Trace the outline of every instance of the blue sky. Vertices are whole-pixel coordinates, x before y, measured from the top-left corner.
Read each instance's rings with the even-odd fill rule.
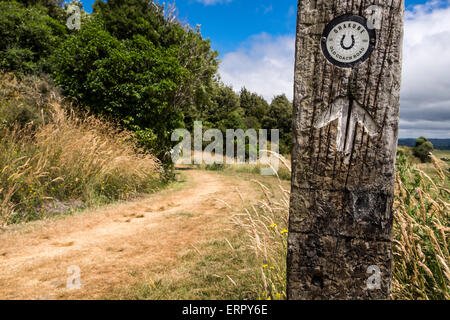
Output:
[[[292,100],[293,94],[294,52],[297,0],[177,0],[177,4],[179,19],[193,26],[200,24],[203,36],[211,39],[212,47],[220,53],[220,64],[219,73],[222,81],[237,91],[244,87],[263,96],[269,101],[276,95],[284,94]],[[432,138],[450,138],[450,50],[450,0],[406,0],[405,32],[403,54],[403,71],[401,105],[400,138],[415,138],[422,135]],[[86,11],[90,12],[94,0],[82,0]],[[158,0],[162,2],[172,0]]]
[[[180,20],[187,21],[192,27],[200,23],[203,36],[211,39],[212,43],[214,49],[219,51],[222,56],[228,52],[232,51],[242,45],[247,39],[256,34],[267,33],[274,36],[287,34],[295,32],[296,24],[296,10],[297,0],[182,0],[178,0],[176,3],[179,13]],[[92,12],[91,7],[95,0],[83,0],[82,2],[87,12]],[[418,4],[423,4],[427,0],[406,0],[406,6],[412,6]]]

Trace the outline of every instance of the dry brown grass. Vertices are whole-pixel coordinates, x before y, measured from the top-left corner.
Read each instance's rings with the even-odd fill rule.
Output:
[[[66,109],[60,97],[56,94],[49,94],[44,98],[38,95],[37,100],[31,100],[34,92],[38,88],[30,87],[31,93],[22,93],[25,89],[17,79],[3,76],[0,105],[1,114],[13,115],[16,121],[3,123],[0,129],[0,225],[41,218],[46,214],[46,208],[57,202],[66,202],[81,201],[86,205],[120,199],[125,199],[137,193],[150,191],[159,184],[159,164],[156,158],[142,150],[136,150],[133,137],[129,132],[121,131],[113,124],[91,116],[77,116],[73,113],[67,114]],[[23,114],[14,114],[20,105],[25,106],[25,113],[31,121],[23,123],[19,121]],[[38,125],[35,124],[34,114],[42,115]]]
[[[259,284],[256,295],[258,299],[279,300],[286,299],[286,264],[288,225],[289,202],[290,192],[286,188],[286,184],[281,181],[280,177],[277,177],[279,183],[278,190],[270,190],[267,186],[256,180],[253,182],[259,185],[260,189],[264,195],[264,199],[259,201],[255,204],[251,204],[249,209],[245,209],[244,213],[233,217],[233,221],[236,226],[243,231],[244,236],[240,238],[242,247],[248,252],[247,255],[253,255],[251,260],[254,275],[258,280]],[[287,162],[281,161],[285,170],[290,171],[290,168]]]
[[[234,207],[240,205],[239,195],[231,191],[236,185],[245,190],[254,191],[250,182],[231,177],[225,177],[209,172],[183,171],[183,180],[158,193],[143,196],[138,199],[104,206],[59,219],[42,220],[20,225],[10,226],[0,233],[0,299],[208,299],[235,298],[241,287],[230,287],[225,291],[221,284],[229,284],[227,274],[240,284],[239,279],[230,273],[230,254],[225,244],[224,236],[230,212],[220,199]],[[67,268],[73,265],[80,267],[83,287],[79,290],[66,289]],[[222,278],[215,278],[210,274],[220,274]],[[250,200],[255,195],[249,192]]]
[[[400,156],[398,160],[395,209],[394,240],[394,264],[393,299],[449,299],[450,271],[448,267],[450,259],[448,248],[449,220],[449,199],[450,194],[444,186],[445,181],[450,177],[442,170],[438,160],[432,155],[436,179],[433,179],[416,165],[411,166],[405,157]]]

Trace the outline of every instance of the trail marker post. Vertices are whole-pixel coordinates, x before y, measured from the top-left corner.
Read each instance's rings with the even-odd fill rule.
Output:
[[[388,299],[391,292],[393,203],[395,178],[395,163],[398,134],[404,6],[403,0],[299,0],[298,7],[294,96],[294,143],[292,159],[292,185],[289,229],[287,291],[289,299]]]

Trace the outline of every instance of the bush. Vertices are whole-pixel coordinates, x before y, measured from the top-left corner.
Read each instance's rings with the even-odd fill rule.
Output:
[[[185,69],[181,67],[177,59],[178,52],[175,47],[166,50],[156,46],[144,37],[139,35],[130,40],[119,41],[105,30],[102,22],[97,19],[91,19],[80,31],[69,38],[55,55],[55,63],[56,67],[55,80],[64,90],[66,94],[78,100],[88,107],[90,111],[96,114],[104,115],[120,120],[125,127],[137,133],[142,144],[155,152],[161,160],[170,148],[170,132],[174,129],[183,127],[181,110],[176,110],[172,102],[177,89],[185,77]]]
[[[20,73],[30,73],[49,72],[51,69],[51,64],[49,58],[54,49],[58,47],[66,32],[66,27],[49,16],[46,9],[40,6],[32,7],[27,7],[15,1],[0,1],[0,65],[0,69],[7,71],[14,71]]]
[[[428,139],[422,136],[423,137],[420,137],[416,140],[415,147],[418,147],[427,141],[428,141]]]
[[[433,144],[424,137],[421,137],[416,141],[416,145],[413,150],[414,155],[419,158],[422,162],[431,162],[430,154],[434,149],[434,148]]]
[[[173,130],[184,127],[184,115],[196,100],[202,100],[202,94],[208,91],[217,69],[216,52],[211,50],[209,41],[203,40],[199,31],[184,27],[169,13],[163,8],[169,8],[144,0],[111,0],[106,2],[96,1],[93,15],[83,26],[80,31],[70,35],[54,56],[55,68],[54,78],[68,96],[76,99],[95,114],[105,115],[121,122],[124,127],[137,133],[141,145],[150,149],[163,162],[170,163],[169,152],[174,145],[169,137]]]

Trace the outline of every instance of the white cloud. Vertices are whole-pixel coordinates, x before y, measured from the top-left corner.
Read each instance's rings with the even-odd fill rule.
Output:
[[[224,83],[233,85],[234,89],[238,90],[244,86],[251,91],[257,92],[265,97],[269,101],[276,95],[285,93],[291,100],[293,96],[293,73],[295,46],[295,36],[282,36],[274,37],[268,34],[264,33],[252,37],[238,50],[225,55],[220,66],[220,74]]]
[[[442,1],[435,0],[422,5],[412,7],[406,14],[405,25],[403,79],[401,101],[401,124],[400,133],[401,137],[416,137],[422,135],[433,137],[450,138],[450,0]],[[275,95],[285,93],[291,100],[293,96],[294,49],[295,35],[273,36],[264,33],[250,38],[236,51],[224,55],[220,68],[220,73],[224,82],[232,85],[237,91],[243,86],[262,95],[270,101]]]
[[[428,131],[428,136],[450,137],[450,14],[449,1],[445,1],[447,8],[442,8],[444,1],[431,1],[424,5],[416,6],[406,14],[405,28],[403,78],[401,102],[401,130],[402,136],[411,137],[416,137]]]
[[[232,1],[233,0],[195,0],[198,2],[203,3],[203,4],[208,6],[209,5],[213,5],[221,3],[228,3]]]

